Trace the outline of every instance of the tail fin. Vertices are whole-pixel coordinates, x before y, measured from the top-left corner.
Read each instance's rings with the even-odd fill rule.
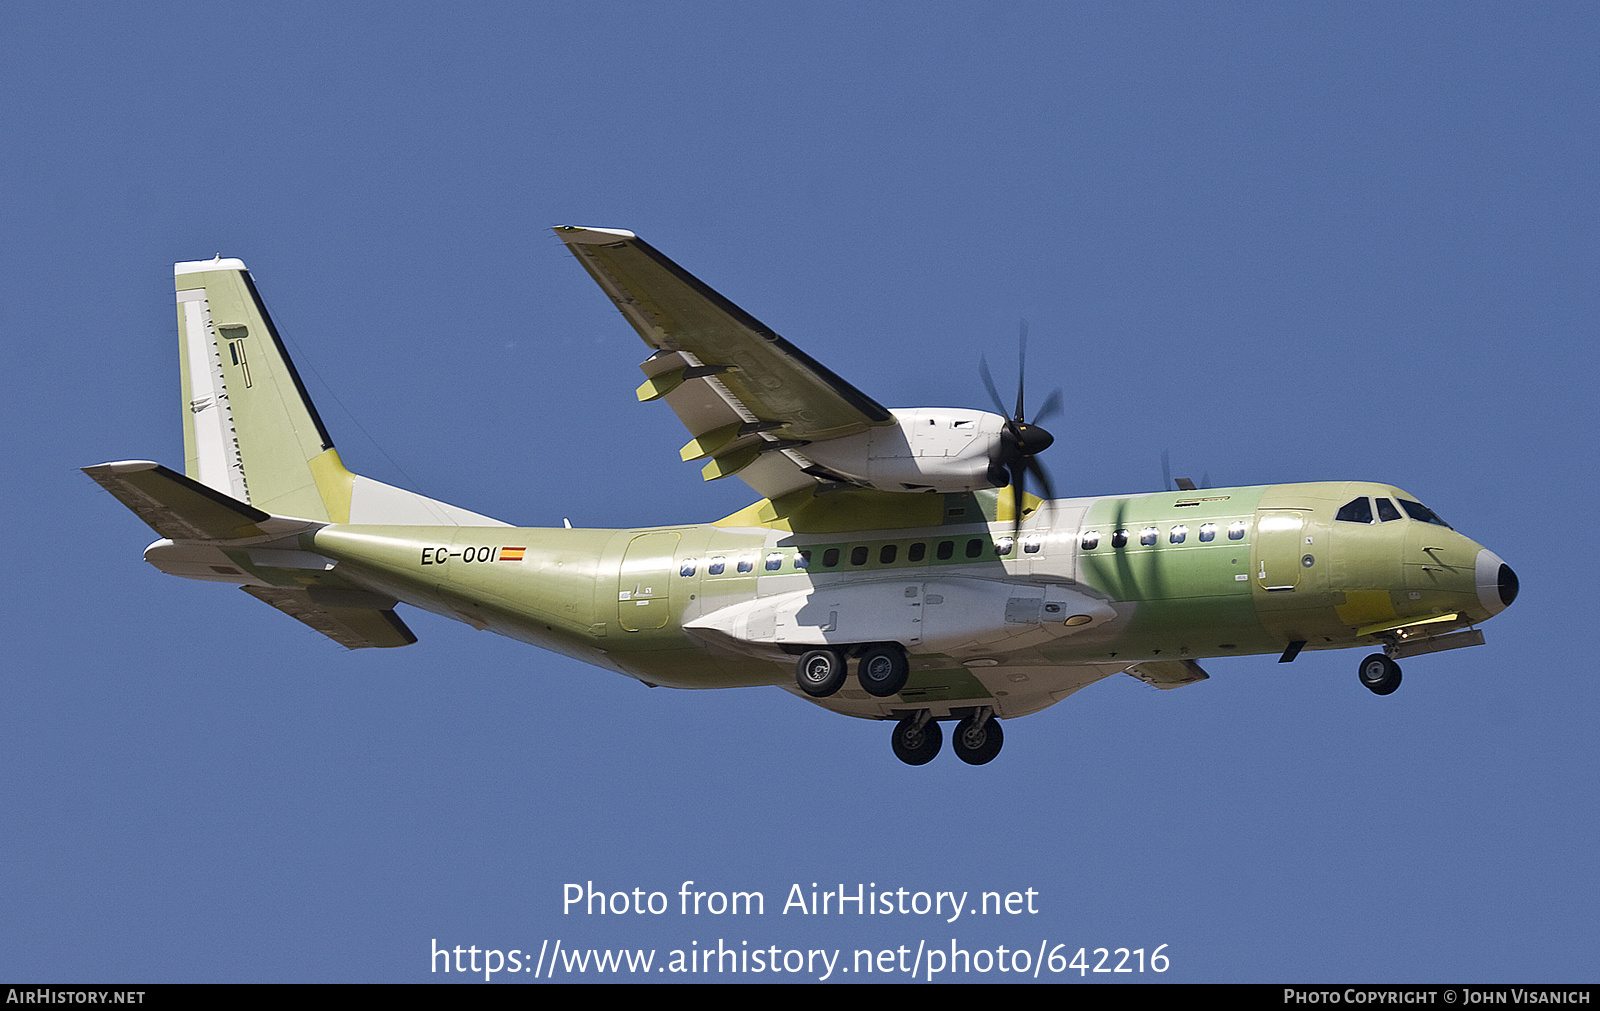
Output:
[[[177,263],[174,270],[181,347],[186,475],[199,483],[271,514],[325,522],[442,525],[505,525],[497,521],[350,473],[343,465],[242,260],[221,259]]]

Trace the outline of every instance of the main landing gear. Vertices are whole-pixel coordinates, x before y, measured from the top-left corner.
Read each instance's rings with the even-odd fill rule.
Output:
[[[885,698],[897,694],[905,685],[909,676],[909,661],[904,649],[897,643],[879,643],[858,647],[857,679],[863,690],[876,697]],[[844,685],[847,675],[845,653],[838,649],[824,648],[810,651],[801,656],[796,666],[796,681],[801,690],[813,698],[826,698],[836,693]]]
[[[997,756],[1003,746],[1003,736],[999,722],[990,707],[981,707],[958,722],[952,738],[952,747],[959,759],[969,765],[984,765]],[[942,744],[943,734],[939,725],[926,709],[903,719],[895,727],[891,737],[891,744],[896,757],[907,764],[917,766],[927,764],[936,756]]]
[[[1402,678],[1401,668],[1385,654],[1378,653],[1367,656],[1361,663],[1358,670],[1360,679],[1363,685],[1376,694],[1381,695],[1391,694],[1400,686]]]

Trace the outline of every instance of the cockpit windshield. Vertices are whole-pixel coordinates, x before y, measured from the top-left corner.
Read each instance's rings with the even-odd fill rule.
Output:
[[[1335,518],[1339,521],[1371,524],[1373,521],[1373,515],[1370,498],[1363,496],[1347,503],[1339,509]]]
[[[1397,499],[1405,511],[1412,519],[1442,526],[1452,530],[1451,526],[1431,510],[1420,503],[1402,498]]]

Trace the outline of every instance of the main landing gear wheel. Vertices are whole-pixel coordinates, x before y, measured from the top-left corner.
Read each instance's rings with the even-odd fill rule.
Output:
[[[1370,655],[1362,661],[1359,667],[1359,674],[1362,684],[1377,695],[1390,695],[1400,686],[1402,678],[1400,666],[1385,655],[1380,653]]]
[[[892,696],[899,692],[907,682],[909,674],[909,662],[903,649],[895,642],[871,646],[863,651],[858,662],[857,675],[861,687],[871,695],[882,698]]]
[[[848,674],[844,658],[836,651],[829,649],[820,649],[807,652],[798,661],[796,667],[796,681],[801,690],[811,697],[824,698],[835,694],[843,685]]]
[[[892,734],[891,742],[894,753],[903,763],[915,766],[926,764],[936,757],[942,744],[942,730],[937,722],[926,718],[915,716],[906,718],[897,724]]]
[[[962,761],[973,766],[986,764],[998,755],[1003,745],[1003,736],[999,721],[992,716],[992,712],[986,709],[975,715],[964,718],[956,726],[952,740],[952,745],[956,755]]]

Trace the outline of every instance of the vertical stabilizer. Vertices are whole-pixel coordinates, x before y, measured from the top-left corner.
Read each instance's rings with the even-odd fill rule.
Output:
[[[222,258],[175,264],[177,311],[181,343],[186,474],[200,483],[271,513],[334,522],[346,521],[348,511],[350,476],[339,462],[331,440],[294,367],[242,261]]]
[[[186,476],[203,485],[272,515],[326,522],[425,525],[501,526],[503,522],[349,472],[343,465],[242,260],[220,258],[175,264],[177,315],[180,333]]]

